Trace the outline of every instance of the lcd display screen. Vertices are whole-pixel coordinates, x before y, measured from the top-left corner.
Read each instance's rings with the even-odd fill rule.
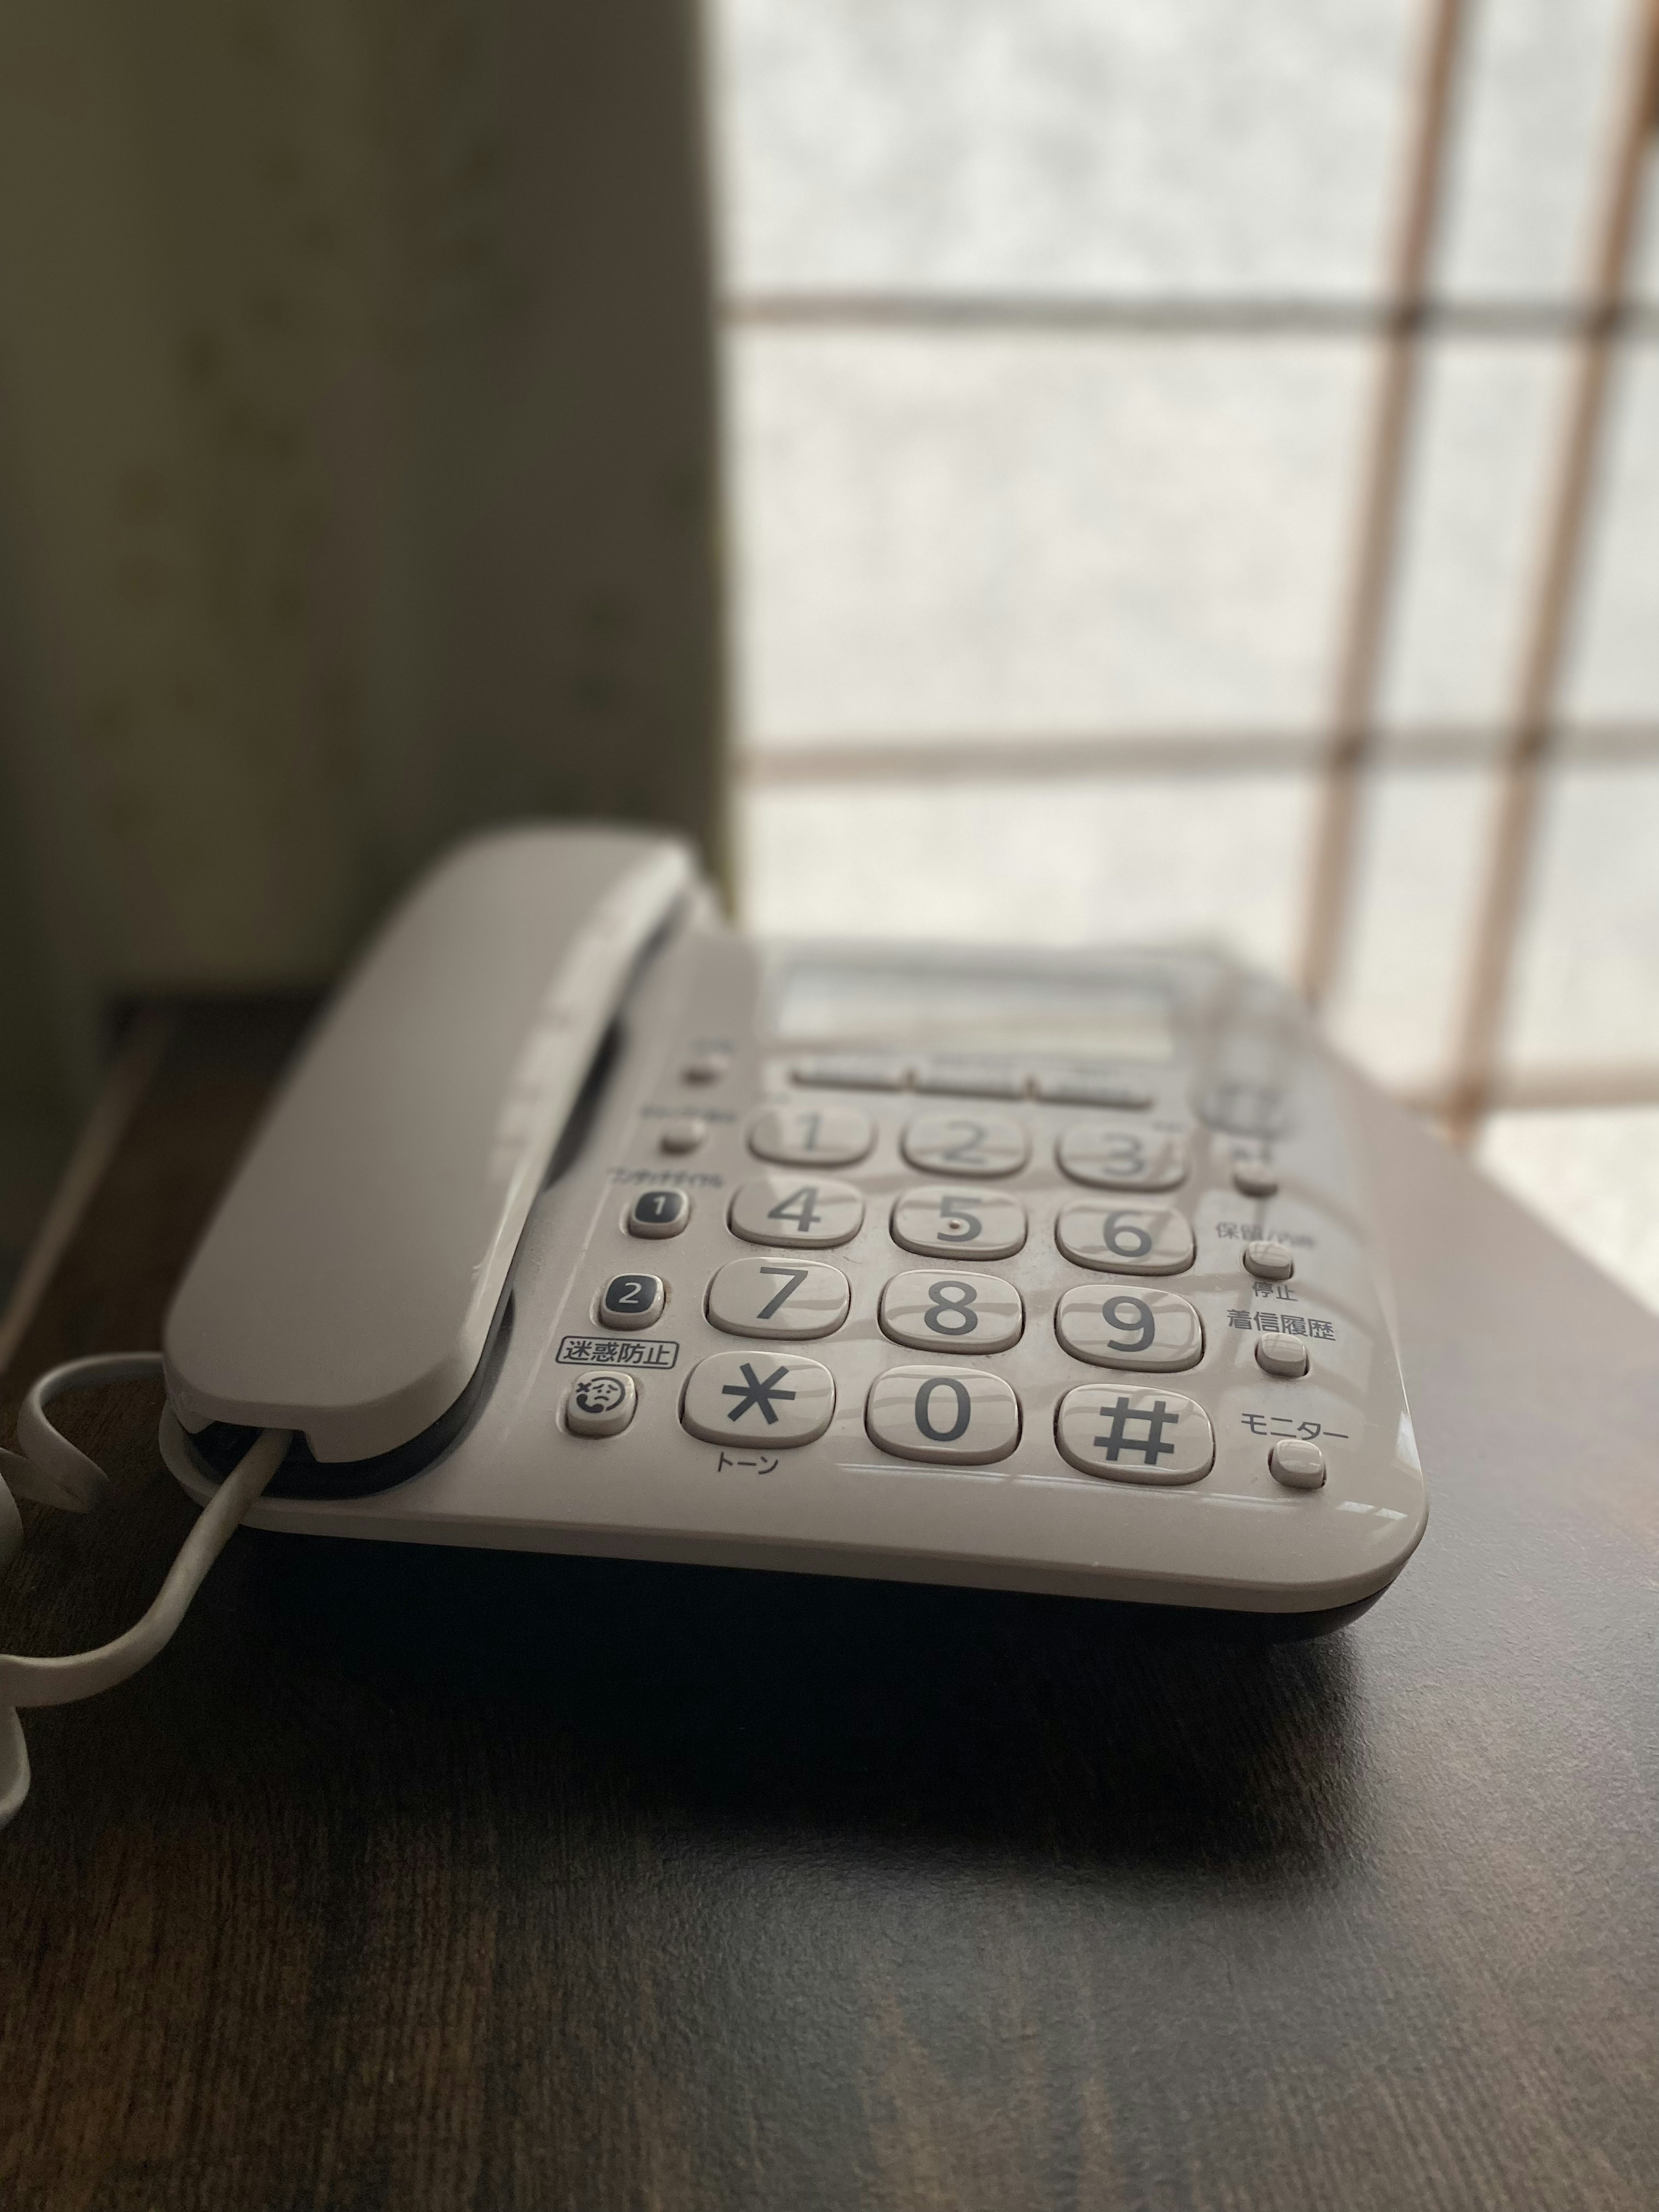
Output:
[[[1168,997],[1150,977],[1060,969],[972,969],[955,963],[842,962],[807,958],[786,969],[775,1013],[775,1029],[784,1038],[1146,1061],[1168,1060],[1175,1050],[1175,1024]]]

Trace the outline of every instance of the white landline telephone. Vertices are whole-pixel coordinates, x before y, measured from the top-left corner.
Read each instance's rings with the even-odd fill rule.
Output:
[[[163,1352],[80,1363],[36,1384],[3,1468],[19,1492],[84,1507],[102,1478],[52,1426],[46,1408],[60,1389],[161,1368],[165,1462],[206,1510],[150,1615],[117,1644],[71,1660],[0,1660],[0,1708],[88,1694],[159,1649],[235,1522],[295,1531],[951,1583],[1254,1613],[1295,1632],[1346,1620],[1387,1588],[1424,1532],[1425,1492],[1332,1071],[1287,994],[1212,956],[762,944],[725,928],[678,841],[622,830],[526,826],[465,843],[419,884],[349,975],[299,1056],[201,1242],[166,1319]],[[0,1820],[27,1785],[14,1712],[11,1799],[0,1744]]]

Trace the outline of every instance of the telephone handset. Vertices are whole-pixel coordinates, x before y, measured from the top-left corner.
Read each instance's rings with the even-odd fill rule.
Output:
[[[1289,994],[1212,954],[759,943],[724,927],[678,842],[623,830],[522,827],[465,844],[416,887],[339,989],[256,1135],[177,1292],[164,1328],[163,1456],[205,1510],[171,1620],[238,1518],[289,1530],[976,1584],[1250,1613],[1279,1633],[1338,1625],[1386,1589],[1422,1535],[1427,1504],[1340,1092],[1325,1055]],[[100,1480],[46,1416],[57,1389],[99,1378],[99,1362],[41,1379],[2,1468],[19,1492],[84,1506]],[[147,1617],[128,1642],[73,1662],[0,1661],[0,1709],[101,1686],[170,1632]],[[15,1719],[11,1784],[0,1728],[0,1822],[27,1781]]]

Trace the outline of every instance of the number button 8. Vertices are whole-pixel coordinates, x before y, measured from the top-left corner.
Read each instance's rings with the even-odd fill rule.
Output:
[[[1203,1355],[1204,1338],[1201,1320],[1191,1303],[1172,1292],[1149,1289],[1133,1291],[1093,1284],[1076,1285],[1064,1293],[1055,1310],[1055,1330],[1062,1347],[1075,1357],[1104,1367],[1146,1371],[1174,1371],[1194,1366]]]
[[[936,1269],[902,1273],[886,1284],[880,1303],[879,1317],[884,1332],[901,1344],[931,1350],[958,1350],[977,1355],[1005,1349],[1018,1340],[1023,1330],[1024,1310],[1018,1291],[1004,1279],[975,1273],[947,1273]]]

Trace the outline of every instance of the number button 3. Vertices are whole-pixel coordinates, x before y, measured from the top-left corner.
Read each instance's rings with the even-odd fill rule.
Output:
[[[893,1205],[890,1226],[894,1240],[907,1249],[927,1256],[949,1258],[964,1255],[989,1258],[1006,1257],[1022,1249],[1028,1231],[1025,1212],[1020,1202],[1007,1193],[941,1185],[923,1187],[902,1194]]]
[[[976,1273],[946,1274],[937,1271],[911,1271],[896,1276],[886,1285],[880,1301],[879,1317],[884,1332],[901,1344],[931,1350],[948,1349],[978,1354],[1003,1350],[1018,1340],[1024,1324],[1024,1309],[1018,1291],[1003,1279]]]
[[[1196,1251],[1192,1227],[1184,1216],[1170,1207],[1104,1207],[1097,1201],[1076,1201],[1061,1209],[1056,1225],[1056,1241],[1063,1255],[1078,1264],[1101,1271],[1139,1275],[1162,1275],[1181,1272],[1193,1265]]]
[[[1187,1177],[1190,1164],[1187,1146],[1181,1138],[1158,1135],[1105,1123],[1079,1124],[1062,1133],[1057,1146],[1058,1164],[1071,1179],[1098,1188],[1157,1192],[1174,1188]]]
[[[850,1285],[840,1270],[824,1263],[803,1260],[767,1261],[760,1259],[741,1259],[719,1268],[709,1285],[707,1303],[708,1319],[717,1328],[732,1334],[771,1339],[819,1337],[833,1332],[844,1322],[850,1305]]]
[[[874,1444],[896,1456],[917,1461],[969,1465],[988,1463],[1007,1456],[1020,1439],[1020,1407],[1013,1389],[1000,1376],[967,1369],[915,1365],[890,1370],[872,1384],[866,1405],[866,1426]]]
[[[1025,1164],[1030,1151],[1025,1129],[1010,1118],[963,1115],[936,1115],[920,1117],[907,1127],[902,1139],[903,1156],[914,1167],[939,1173],[1000,1176],[1012,1174]]]
[[[1065,1291],[1054,1313],[1056,1334],[1062,1346],[1073,1356],[1105,1367],[1154,1371],[1174,1371],[1194,1366],[1204,1353],[1204,1334],[1199,1314],[1187,1300],[1170,1291],[1150,1290],[1133,1292],[1085,1284]]]
[[[728,1218],[732,1231],[750,1243],[826,1248],[848,1242],[863,1224],[864,1198],[855,1186],[836,1179],[803,1180],[797,1175],[763,1176],[741,1184],[732,1197]]]

